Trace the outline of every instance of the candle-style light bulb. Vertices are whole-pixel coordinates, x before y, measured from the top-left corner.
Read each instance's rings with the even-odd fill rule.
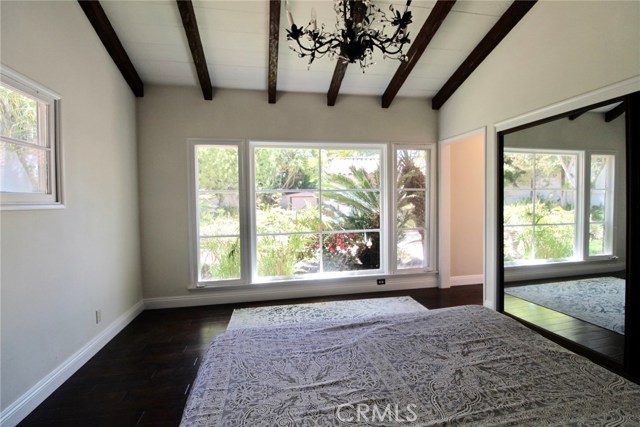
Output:
[[[289,6],[287,1],[285,1],[285,6],[287,17],[289,27],[291,27],[291,28],[295,25],[294,22],[293,17],[290,11]]]
[[[311,11],[311,28],[314,33],[317,29],[317,23],[316,12],[315,8],[312,8]]]

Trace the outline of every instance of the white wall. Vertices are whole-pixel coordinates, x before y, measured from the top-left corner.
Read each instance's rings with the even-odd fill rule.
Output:
[[[640,2],[617,2],[609,1],[587,2],[539,1],[523,19],[447,102],[439,112],[439,140],[445,139],[487,126],[486,157],[486,183],[485,304],[491,306],[495,305],[495,186],[495,125],[500,122],[640,75],[640,50],[638,44],[640,37]]]
[[[136,149],[136,112],[135,98],[105,50],[77,2],[13,2],[1,1],[1,62],[62,96],[61,132],[62,136],[65,208],[56,210],[7,211],[1,212],[1,401],[2,415],[7,425],[14,423],[76,367],[70,358],[79,363],[91,355],[90,345],[106,339],[116,323],[140,308],[141,297]],[[102,322],[96,325],[95,312],[102,309]]]
[[[241,300],[290,297],[303,290],[298,286],[283,287],[280,291],[272,289],[251,289],[220,299],[225,292],[205,290],[187,291],[190,284],[188,190],[187,138],[225,138],[285,141],[404,142],[436,142],[436,115],[424,99],[397,99],[390,109],[381,109],[379,97],[341,96],[335,107],[326,107],[326,96],[319,94],[281,94],[276,104],[268,104],[265,92],[232,90],[217,90],[212,101],[205,101],[197,88],[163,87],[149,87],[138,105],[140,187],[143,273],[145,302],[151,307],[181,304],[227,302]],[[394,281],[389,281],[386,287],[376,286],[372,279],[367,286],[358,288],[343,284],[330,284],[341,292],[361,290],[377,291],[394,289]],[[312,288],[317,293],[336,291],[329,288],[317,285]]]

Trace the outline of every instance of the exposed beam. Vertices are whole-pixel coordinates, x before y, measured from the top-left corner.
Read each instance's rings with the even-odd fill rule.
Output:
[[[327,106],[334,106],[341,86],[342,81],[345,75],[348,64],[348,61],[338,58],[334,71],[331,82],[329,90],[327,94]]]
[[[438,0],[421,29],[417,36],[411,45],[407,54],[407,61],[402,63],[398,68],[382,97],[382,108],[388,108],[395,97],[424,52],[428,45],[455,4],[455,0]]]
[[[183,24],[190,49],[202,91],[205,100],[212,100],[213,96],[213,91],[205,57],[197,24],[194,8],[191,0],[176,0]]]
[[[625,102],[621,102],[621,103],[609,111],[605,113],[605,122],[610,122],[614,120],[618,117],[622,115],[626,111],[626,107]]]
[[[582,111],[568,116],[568,119],[572,121],[576,120],[578,118],[582,115],[588,111]]]
[[[136,97],[143,97],[144,93],[144,85],[124,48],[111,24],[102,7],[99,1],[77,0],[80,6],[109,54]]]
[[[272,104],[276,103],[277,83],[278,57],[281,9],[281,0],[270,0],[269,37],[269,48],[268,81],[268,102]]]
[[[432,100],[432,108],[438,110],[493,50],[517,24],[535,4],[538,0],[515,0],[509,8],[487,34],[449,79]]]

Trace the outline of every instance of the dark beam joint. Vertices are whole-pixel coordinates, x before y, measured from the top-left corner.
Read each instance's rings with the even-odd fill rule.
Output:
[[[407,54],[407,61],[400,65],[384,93],[382,97],[382,108],[388,108],[426,49],[428,45],[442,24],[454,5],[456,1],[442,0],[438,0],[414,41],[411,45]]]
[[[144,85],[117,35],[103,9],[99,1],[77,0],[80,6],[112,59],[136,97],[143,97],[144,93]]]
[[[268,102],[272,104],[276,103],[278,59],[279,39],[280,28],[281,2],[280,0],[270,0],[270,10],[269,27],[270,31],[269,40],[269,53],[268,76]]]
[[[610,122],[614,120],[626,112],[626,107],[625,102],[621,102],[621,103],[609,111],[605,113],[605,122]]]
[[[568,119],[572,121],[576,120],[578,118],[586,112],[587,111],[582,111],[584,112],[579,112],[568,116]]]
[[[205,100],[212,100],[213,96],[213,91],[205,57],[197,24],[194,8],[191,0],[176,0],[183,24],[190,49],[202,91]]]
[[[432,108],[436,110],[440,109],[449,98],[462,84],[492,51],[517,24],[535,4],[537,0],[515,0],[509,8],[487,34],[449,79],[432,100]]]

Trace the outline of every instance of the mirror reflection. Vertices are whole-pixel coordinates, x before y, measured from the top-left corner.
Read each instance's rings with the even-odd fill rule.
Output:
[[[625,106],[621,100],[597,108],[585,109],[551,121],[503,133],[503,207],[504,311],[596,351],[618,362],[623,363],[624,346],[626,249],[625,209]]]

